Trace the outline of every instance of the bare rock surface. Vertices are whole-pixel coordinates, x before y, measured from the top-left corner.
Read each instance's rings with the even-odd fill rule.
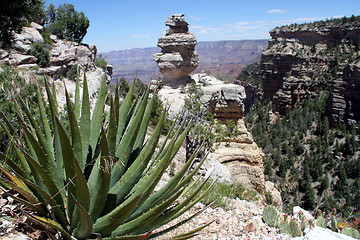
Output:
[[[241,85],[231,84],[227,84],[214,77],[203,74],[195,74],[191,76],[193,81],[197,84],[204,93],[201,98],[203,104],[207,106],[210,112],[214,114],[216,120],[223,123],[230,119],[237,123],[238,134],[231,138],[227,138],[218,144],[214,144],[214,152],[210,154],[203,166],[205,176],[211,176],[220,180],[232,183],[241,184],[247,188],[254,189],[260,192],[264,192],[265,188],[265,180],[263,164],[263,154],[261,150],[254,141],[250,133],[247,131],[244,120],[244,105],[243,101],[246,97],[245,90]],[[159,92],[160,99],[164,102],[165,106],[169,106],[170,116],[173,118],[182,110],[188,86],[181,88],[172,88],[165,85]]]
[[[166,36],[160,37],[158,41],[158,46],[162,49],[161,53],[154,54],[153,58],[156,62],[159,68],[161,73],[164,77],[164,84],[171,86],[178,86],[181,84],[186,84],[190,79],[189,74],[195,70],[198,65],[198,54],[195,50],[195,46],[197,41],[193,34],[189,33],[188,28],[188,24],[185,19],[183,14],[174,14],[165,21],[166,26],[171,28],[166,32]]]

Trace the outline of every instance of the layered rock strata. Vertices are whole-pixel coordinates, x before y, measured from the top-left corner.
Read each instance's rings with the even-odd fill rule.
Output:
[[[360,50],[359,51],[360,31],[360,22],[357,20],[335,19],[337,20],[321,21],[310,24],[292,25],[273,29],[270,33],[272,38],[269,43],[269,48],[263,52],[261,66],[263,83],[264,97],[273,100],[279,113],[284,113],[286,108],[291,107],[295,107],[305,99],[308,99],[315,95],[318,90],[323,89],[330,86],[332,90],[329,101],[328,112],[332,122],[340,120],[347,123],[360,120],[359,111],[357,107],[359,102],[359,95],[354,93],[359,91],[359,83],[358,70]]]
[[[195,70],[198,65],[198,54],[195,50],[195,46],[197,41],[193,34],[189,33],[188,28],[188,24],[184,18],[184,14],[176,14],[166,19],[165,25],[170,27],[165,36],[159,38],[158,42],[158,46],[162,49],[161,53],[154,54],[153,58],[156,62],[164,78],[164,82],[166,85],[173,86],[185,85],[190,79],[189,74]]]
[[[265,179],[263,165],[263,154],[261,150],[254,141],[250,133],[247,131],[244,120],[244,100],[246,96],[244,87],[234,84],[227,84],[213,77],[202,74],[193,74],[192,78],[200,88],[203,93],[201,98],[201,102],[208,107],[208,111],[214,114],[216,121],[224,123],[228,120],[233,120],[237,125],[238,131],[237,135],[230,138],[225,138],[221,142],[214,145],[214,152],[210,153],[204,164],[203,174],[206,176],[210,175],[220,181],[225,181],[243,185],[244,187],[254,189],[262,193],[265,188]],[[173,116],[180,112],[184,102],[187,87],[183,90],[179,88],[175,89],[165,85],[159,92],[159,96],[166,105],[170,106],[170,111]]]
[[[334,122],[338,120],[344,120],[348,123],[351,124],[355,123],[360,120],[360,98],[359,94],[360,88],[360,61],[352,64],[344,64],[340,66],[340,69],[335,80],[334,81],[332,91],[328,103],[328,112],[330,115],[330,119]]]

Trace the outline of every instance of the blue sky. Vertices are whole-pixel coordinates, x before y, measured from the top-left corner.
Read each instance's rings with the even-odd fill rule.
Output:
[[[360,15],[360,0],[304,0],[300,1],[290,0],[205,0],[101,0],[46,0],[46,5],[53,4],[57,7],[61,4],[66,3],[74,4],[76,11],[83,11],[90,20],[90,26],[83,42],[96,45],[99,53],[115,50],[150,47],[155,47],[160,36],[164,35],[166,27],[164,23],[166,18],[176,13],[184,13],[189,24],[190,32],[194,34],[198,41],[236,40],[251,39],[270,39],[268,32],[275,27],[287,24],[309,22],[329,18],[356,15]]]

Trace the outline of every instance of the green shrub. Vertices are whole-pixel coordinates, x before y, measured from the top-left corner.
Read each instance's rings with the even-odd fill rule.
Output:
[[[41,42],[36,42],[31,45],[31,48],[29,54],[35,57],[36,57],[38,62],[41,67],[47,67],[49,63],[49,49],[45,47],[45,44]]]
[[[71,80],[75,81],[78,73],[78,69],[77,71],[78,66],[74,65],[67,71],[66,75],[66,79],[67,77],[70,81]]]
[[[42,35],[43,39],[47,45],[48,44],[50,47],[53,43],[53,41],[50,37],[51,33],[49,28],[48,27],[44,27],[43,30],[44,31],[40,34]]]
[[[213,207],[222,207],[226,209],[230,208],[230,200],[238,198],[244,200],[254,201],[258,200],[258,195],[257,191],[245,189],[241,184],[232,184],[225,182],[215,182],[208,193],[202,198],[201,202],[206,205],[212,204]],[[212,183],[206,183],[200,193],[201,193],[206,191],[211,184]]]
[[[95,65],[98,67],[102,68],[105,72],[108,64],[104,57],[103,57],[101,53],[100,56],[99,54],[95,61]]]

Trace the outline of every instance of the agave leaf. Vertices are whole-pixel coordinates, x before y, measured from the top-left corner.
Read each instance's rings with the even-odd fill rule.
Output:
[[[165,146],[162,146],[161,149],[161,153],[159,150],[158,155],[154,159],[152,163],[151,163],[149,168],[152,169],[158,162],[167,152],[170,146],[170,144],[167,144],[167,146],[165,142],[164,143]],[[182,131],[184,136],[186,129],[184,132],[183,130],[184,124],[185,126],[185,122],[184,120],[178,130],[174,133],[174,136],[170,139],[172,139],[171,141],[179,139],[179,137],[181,134]],[[175,145],[177,149],[179,149],[182,143],[180,144],[179,145],[179,140]],[[188,129],[186,130],[188,131]]]
[[[129,120],[129,118],[128,114],[130,113],[130,109],[132,104],[132,100],[135,82],[136,81],[134,81],[129,90],[123,102],[120,107],[119,111],[118,120],[118,125],[116,141],[117,145],[119,144],[121,140],[126,126]]]
[[[85,73],[84,75],[83,93],[82,102],[81,112],[80,125],[80,130],[82,139],[82,143],[83,159],[86,160],[89,152],[90,138],[90,128],[91,124],[90,119],[90,106],[88,88],[87,79]],[[92,153],[91,151],[90,156]]]
[[[96,148],[96,144],[97,144],[101,128],[101,126],[103,115],[104,108],[106,96],[106,76],[102,79],[101,83],[98,97],[95,106],[91,121],[90,142],[90,146],[94,149]]]
[[[133,145],[136,139],[137,134],[139,129],[139,127],[143,118],[144,111],[147,103],[147,99],[148,93],[147,93],[144,98],[139,108],[129,126],[116,150],[115,155],[119,160],[115,164],[112,170],[110,187],[113,187],[120,178],[124,171],[125,167],[126,167],[133,148]]]
[[[134,152],[135,151],[140,152],[143,146],[143,144],[145,137],[148,125],[149,125],[150,117],[153,107],[155,100],[155,92],[154,95],[147,105],[144,113],[142,122],[141,123],[137,137],[133,147]],[[146,99],[150,91],[148,87],[147,92],[146,96]]]
[[[199,192],[209,179],[208,177],[200,186],[183,201],[171,210],[168,214],[168,216],[169,218],[165,220],[162,224],[164,224],[173,220],[180,216],[187,211],[203,198],[210,190],[215,182],[212,183],[200,196],[195,199],[194,198],[198,192]]]
[[[7,118],[5,114],[0,110],[1,115],[3,119],[5,122],[5,124],[0,121],[0,122],[2,126],[2,127],[6,132],[8,136],[12,136],[15,132],[15,128],[14,130],[13,126]],[[6,123],[6,127],[5,125]]]
[[[33,168],[33,172],[37,172],[40,175],[43,182],[48,190],[48,191],[57,202],[60,205],[64,205],[63,200],[61,197],[60,191],[53,180],[50,176],[48,172],[39,164],[28,154],[24,151],[21,147],[17,146],[20,151],[24,156],[28,162]]]
[[[123,222],[136,208],[140,199],[141,195],[137,195],[137,196],[134,195],[128,199],[108,214],[100,218],[95,222],[94,227],[94,232],[103,234],[101,235],[103,236],[108,236],[119,226],[123,223]]]
[[[34,215],[27,214],[28,217],[35,222],[43,226],[47,229],[51,231],[56,230],[60,232],[65,240],[73,240],[73,239],[69,233],[65,230],[56,222],[50,219],[45,218]]]
[[[1,152],[0,153],[0,159],[2,159],[3,163],[7,164],[12,170],[16,172],[20,175],[24,177],[29,178],[30,169],[25,159],[23,158],[22,157],[21,163],[22,165],[22,161],[26,162],[27,167],[29,170],[25,172],[22,168],[24,167],[20,166],[16,163],[8,156]],[[16,152],[16,147],[15,150]]]
[[[25,134],[27,139],[28,139],[29,143],[31,146],[34,154],[36,155],[37,159],[42,167],[48,172],[51,173],[49,172],[53,173],[53,168],[52,170],[50,165],[49,167],[49,160],[45,153],[43,149],[39,144],[39,143],[35,138],[29,131],[26,127],[23,127],[22,129]],[[53,174],[49,176],[51,176],[52,180],[54,180],[53,175]]]
[[[77,226],[72,233],[75,238],[80,239],[85,239],[89,237],[92,233],[93,225],[93,221],[92,221],[90,216],[87,212],[78,202],[74,197],[75,196],[72,196],[74,200],[77,212],[79,213],[79,221],[77,222]]]
[[[56,117],[58,114],[58,108],[56,99],[55,84],[53,84],[53,95],[50,89],[48,81],[45,78],[45,87],[50,108],[51,112],[52,120],[54,144],[54,153],[56,160],[56,170],[55,168],[57,183],[58,187],[61,188],[64,186],[65,177],[63,169],[64,169],[63,162],[63,158],[61,149],[61,145],[58,131],[56,123]]]
[[[116,88],[114,100],[115,113],[116,119],[116,123],[119,123],[119,110],[120,106],[119,99],[120,101],[119,92],[119,87],[120,87],[118,83],[117,82]],[[118,127],[118,124],[117,125]],[[117,134],[117,131],[116,132]],[[117,144],[117,141],[116,142]]]
[[[119,182],[109,191],[109,194],[112,194],[116,196],[116,201],[110,198],[109,206],[120,203],[127,195],[138,181],[146,168],[154,152],[161,134],[161,130],[165,116],[165,112],[163,112],[156,127],[151,136],[148,142],[134,162],[125,173],[121,178]]]
[[[69,139],[58,118],[56,118],[57,128],[58,128],[61,145],[62,152],[67,182],[69,182],[68,187],[68,196],[67,207],[68,215],[71,216],[73,212],[74,208],[74,203],[73,199],[71,195],[74,195],[79,203],[85,210],[89,210],[90,198],[90,193],[84,176],[75,155],[71,145]],[[76,219],[76,216],[73,217]]]
[[[80,113],[80,95],[79,78],[79,66],[77,66],[76,82],[75,91],[75,99],[74,108],[75,112],[76,120],[79,121]]]
[[[37,97],[39,106],[39,110],[42,122],[43,127],[44,129],[45,137],[48,143],[51,143],[52,141],[52,136],[49,124],[49,121],[47,116],[45,110],[43,99],[43,97],[37,85]],[[50,145],[50,149],[52,154],[53,157],[54,155],[54,150],[52,147],[52,145]]]
[[[172,208],[168,211],[165,212],[160,216],[147,225],[140,229],[141,233],[142,231],[146,231],[149,229],[153,229],[168,223],[181,215],[185,212],[187,211],[193,206],[209,191],[210,187],[199,197],[194,200],[193,201],[194,198],[206,183],[209,178],[203,182],[197,189],[181,202]]]
[[[134,187],[131,192],[131,194],[137,194],[142,193],[142,196],[139,202],[139,206],[141,206],[144,201],[151,195],[156,186],[160,180],[168,165],[169,161],[171,161],[170,157],[172,153],[172,151],[174,147],[174,141],[169,145],[171,145],[168,151],[164,157],[160,160],[158,165],[153,168],[154,171],[149,175],[144,176]]]
[[[154,208],[148,211],[134,220],[128,222],[121,225],[113,231],[111,235],[112,237],[117,236],[125,235],[126,234],[130,234],[137,231],[139,228],[143,228],[144,224],[148,224],[158,217],[169,207],[176,201],[183,191],[181,190],[168,199]]]
[[[187,218],[172,226],[151,235],[149,238],[150,239],[157,237],[158,237],[175,229],[185,224],[202,213],[212,205],[213,204],[210,204],[194,214]],[[211,224],[212,222],[208,223]],[[202,229],[204,228],[203,226]]]
[[[18,99],[22,109],[23,110],[25,111],[26,115],[30,122],[33,129],[34,129],[38,139],[39,143],[44,150],[49,160],[49,164],[54,167],[55,167],[55,163],[53,154],[51,150],[50,149],[50,144],[48,143],[41,130],[34,118],[32,114],[24,102],[21,97],[16,98]],[[25,126],[25,121],[23,123]],[[17,106],[17,101],[16,104]]]
[[[116,142],[117,124],[117,117],[116,113],[114,100],[112,96],[111,97],[111,101],[110,116],[110,120],[107,131],[107,139],[109,139],[108,143],[109,145],[109,156],[115,157]]]
[[[197,228],[192,230],[185,233],[180,234],[170,239],[178,240],[183,239],[189,239],[199,234],[198,233],[198,232],[205,228],[214,222],[215,221],[212,221],[208,223],[203,225],[203,226]]]
[[[73,151],[76,157],[81,169],[84,169],[85,165],[85,161],[83,160],[82,149],[82,144],[80,131],[76,117],[76,113],[75,112],[73,106],[66,88],[65,87],[65,91],[67,110],[69,118],[71,134],[72,139],[71,139]]]
[[[36,198],[35,200],[30,190],[21,180],[1,166],[0,167],[0,172],[6,176],[6,178],[11,182],[6,184],[10,184],[15,186],[17,188],[13,190],[15,190],[21,194],[30,202],[35,204],[36,202],[37,204]]]
[[[90,176],[88,182],[89,189],[91,194],[91,198],[90,202],[89,213],[93,221],[95,222],[102,210],[105,204],[107,198],[110,181],[111,173],[109,151],[108,144],[105,132],[102,128],[101,149],[101,155],[97,160],[93,168]]]
[[[149,232],[144,234],[138,235],[128,235],[115,237],[103,238],[101,239],[104,240],[143,240],[148,239],[149,235],[150,237],[151,232]]]
[[[18,176],[31,190],[37,198],[43,202],[42,204],[50,205],[54,214],[56,218],[65,229],[67,226],[67,222],[64,214],[65,210],[64,206],[59,204],[55,201],[53,196],[51,196],[41,188],[32,182],[18,175]]]
[[[182,168],[179,172],[175,174],[167,184],[147,199],[145,201],[127,220],[128,221],[133,219],[137,217],[141,214],[147,209],[151,208],[157,204],[163,201],[183,187],[188,183],[188,181],[181,181],[181,180],[189,168],[193,163],[198,152],[196,150],[192,156]],[[196,171],[193,171],[190,177],[189,180],[190,181],[191,178]],[[205,157],[200,163],[200,167],[205,160]]]

